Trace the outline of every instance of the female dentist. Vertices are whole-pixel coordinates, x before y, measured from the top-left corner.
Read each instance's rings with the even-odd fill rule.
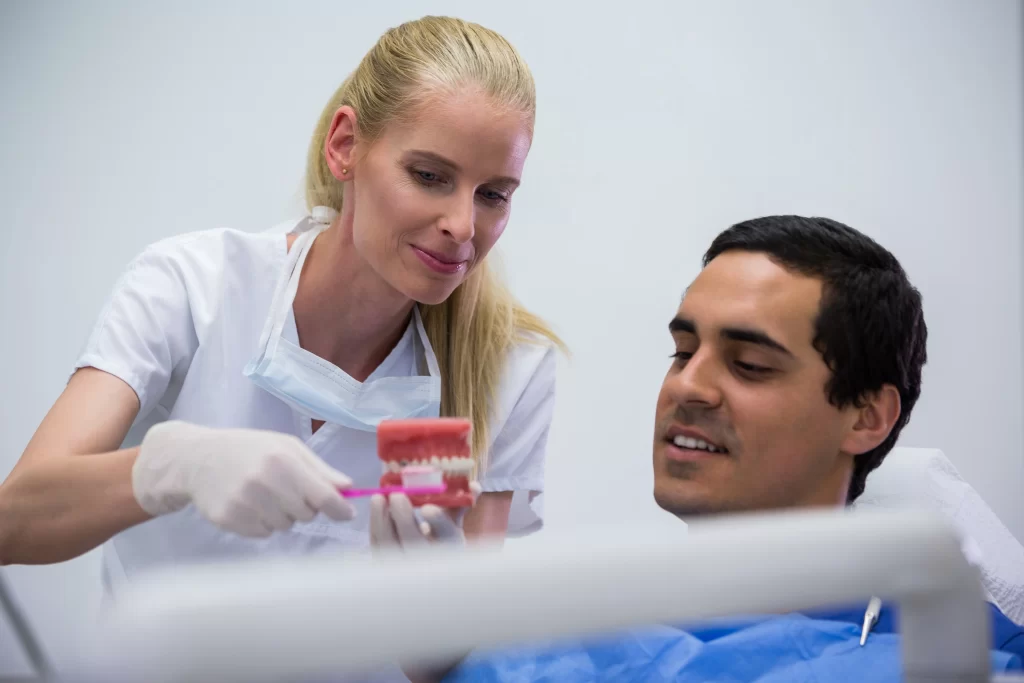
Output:
[[[375,428],[381,419],[439,415],[471,418],[481,494],[464,519],[465,536],[498,536],[536,524],[528,499],[543,489],[543,461],[553,405],[556,337],[543,322],[517,304],[488,267],[487,255],[504,230],[531,143],[535,108],[533,78],[519,54],[503,37],[483,27],[456,19],[429,17],[388,30],[331,98],[319,120],[309,149],[306,189],[311,214],[276,231],[207,230],[163,240],[144,250],[121,275],[68,382],[0,491],[0,563],[62,562],[104,543],[104,580],[109,592],[139,572],[175,563],[276,553],[297,554],[371,545],[369,503],[361,498],[353,505],[337,491],[354,483],[375,485],[381,469],[375,450]],[[412,508],[375,502],[375,514],[396,517],[377,529],[374,544],[407,541]]]

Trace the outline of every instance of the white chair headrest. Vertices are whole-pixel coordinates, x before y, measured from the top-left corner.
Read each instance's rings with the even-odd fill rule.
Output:
[[[991,601],[1016,623],[1024,623],[1024,548],[1002,523],[973,487],[963,479],[940,449],[897,447],[889,454],[878,469],[869,474],[864,493],[854,502],[853,509],[916,507],[938,512],[951,521],[964,537],[964,551],[970,561],[980,568],[985,589]]]

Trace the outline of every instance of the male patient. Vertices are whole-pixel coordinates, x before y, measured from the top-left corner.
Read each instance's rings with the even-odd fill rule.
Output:
[[[746,221],[719,234],[704,257],[704,268],[689,288],[669,328],[676,350],[658,399],[654,449],[655,499],[662,508],[682,517],[712,513],[839,505],[851,502],[864,491],[865,479],[891,450],[919,398],[927,335],[920,297],[894,256],[863,234],[829,219],[782,216]]]
[[[656,502],[664,509],[686,520],[710,514],[849,504],[864,491],[865,481],[893,447],[920,394],[927,335],[920,296],[893,255],[860,232],[830,219],[775,215],[745,222],[721,232],[704,256],[704,269],[689,287],[669,328],[676,349],[658,397],[653,448]],[[872,647],[861,649],[856,641],[865,609],[762,619],[745,627],[656,631],[574,646],[524,651],[519,655],[471,658],[452,680],[493,680],[491,673],[502,679],[531,680],[549,669],[565,680],[699,680],[713,678],[748,680],[770,673],[791,680],[897,680],[900,662],[892,611],[886,608],[872,638]],[[994,649],[1020,650],[1024,634],[993,607]],[[1008,653],[992,653],[994,667],[1018,666]]]

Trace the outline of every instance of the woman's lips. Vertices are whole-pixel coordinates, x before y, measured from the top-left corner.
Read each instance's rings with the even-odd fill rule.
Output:
[[[417,256],[427,267],[436,272],[443,274],[450,275],[460,273],[466,268],[467,260],[454,260],[449,257],[414,246],[411,247]]]

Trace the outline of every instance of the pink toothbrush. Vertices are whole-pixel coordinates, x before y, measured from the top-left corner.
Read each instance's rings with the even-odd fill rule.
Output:
[[[377,494],[382,494],[386,495],[394,493],[402,493],[410,496],[415,495],[440,494],[447,491],[447,486],[442,485],[435,487],[415,487],[395,486],[359,489],[352,489],[340,490],[342,497],[351,498],[369,496]]]
[[[448,489],[443,480],[443,471],[433,467],[425,467],[411,466],[402,469],[402,485],[359,489],[345,489],[340,491],[343,497],[350,498],[368,496],[379,494],[403,493],[407,495],[422,495],[443,493]]]

